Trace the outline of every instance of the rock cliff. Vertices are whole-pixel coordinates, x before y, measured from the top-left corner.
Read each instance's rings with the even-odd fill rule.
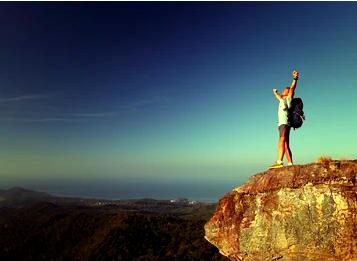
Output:
[[[357,260],[357,187],[356,183],[357,167],[357,160],[352,161],[329,161],[281,168],[267,171],[253,176],[244,184],[227,193],[220,199],[214,214],[205,225],[205,239],[218,248],[222,254],[233,260],[287,260],[291,261],[334,260]]]

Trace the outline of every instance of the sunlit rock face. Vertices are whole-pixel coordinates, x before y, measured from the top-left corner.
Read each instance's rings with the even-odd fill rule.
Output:
[[[222,254],[233,260],[292,260],[296,261],[347,260],[357,260],[357,187],[356,183],[357,167],[357,160],[353,161],[332,161],[287,167],[268,171],[252,176],[248,182],[230,192],[226,193],[219,201],[215,213],[205,225],[205,238],[219,249]]]

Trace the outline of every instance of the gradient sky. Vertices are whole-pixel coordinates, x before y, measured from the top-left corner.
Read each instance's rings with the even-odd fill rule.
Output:
[[[295,95],[303,98],[307,120],[301,129],[291,132],[291,147],[296,165],[311,162],[321,155],[328,155],[334,158],[357,159],[357,104],[357,49],[357,3],[317,2],[175,2],[96,2],[29,3],[1,2],[0,7],[0,177],[2,185],[23,185],[29,182],[97,182],[101,184],[116,182],[178,184],[204,185],[211,188],[220,187],[218,194],[244,182],[250,176],[265,169],[276,160],[277,140],[277,103],[272,92],[273,88],[281,89],[291,84],[291,73],[295,68],[301,74]]]

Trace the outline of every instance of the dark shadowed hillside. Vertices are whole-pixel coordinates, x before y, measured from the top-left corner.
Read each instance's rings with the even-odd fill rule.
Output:
[[[25,204],[11,206],[7,205],[0,206],[0,260],[138,260],[228,260],[220,254],[216,248],[204,240],[204,231],[203,226],[215,209],[215,204],[176,205],[165,203],[164,208],[156,206],[164,203],[150,200],[132,201],[129,205],[128,201],[116,204],[111,204],[100,206],[95,206],[53,202],[53,198],[47,195],[46,199],[29,201]],[[148,211],[153,203],[153,211]],[[0,196],[4,197],[4,193]]]

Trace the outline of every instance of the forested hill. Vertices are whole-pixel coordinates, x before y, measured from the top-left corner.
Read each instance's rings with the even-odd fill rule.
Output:
[[[4,204],[6,195],[1,193],[2,200],[0,206],[0,260],[124,260],[224,260],[228,260],[220,254],[217,249],[204,239],[204,225],[215,210],[216,205],[200,203],[190,204],[148,199],[117,202],[88,200],[67,200],[44,195],[41,201],[37,196],[36,200],[25,200],[18,204]]]

